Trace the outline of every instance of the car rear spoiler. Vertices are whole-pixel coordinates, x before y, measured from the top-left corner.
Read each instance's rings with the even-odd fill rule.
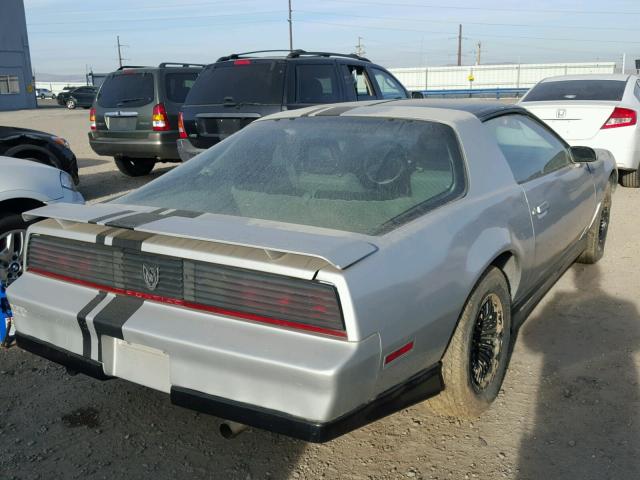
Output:
[[[353,233],[263,220],[215,214],[191,212],[116,204],[77,205],[73,204],[59,203],[45,206],[23,213],[25,221],[49,218],[57,220],[64,229],[70,225],[66,222],[86,223],[131,229],[137,231],[160,235],[240,246],[264,250],[273,260],[284,254],[293,254],[319,258],[339,269],[343,270],[377,251],[378,247],[370,242],[365,236]]]

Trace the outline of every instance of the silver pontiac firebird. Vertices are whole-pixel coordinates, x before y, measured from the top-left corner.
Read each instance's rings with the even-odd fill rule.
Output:
[[[16,320],[18,346],[96,378],[118,377],[170,394],[172,403],[228,419],[227,433],[248,425],[315,442],[324,442],[424,399],[437,413],[472,418],[487,409],[500,391],[517,328],[545,293],[573,262],[595,263],[603,254],[617,169],[609,151],[570,146],[534,116],[518,106],[481,102],[405,100],[319,106],[280,113],[257,121],[173,171],[114,202],[90,206],[50,205],[27,213],[44,220],[29,227],[24,273],[7,290]]]

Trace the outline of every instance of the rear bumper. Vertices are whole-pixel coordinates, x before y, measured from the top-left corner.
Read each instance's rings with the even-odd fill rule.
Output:
[[[186,408],[307,441],[317,443],[326,442],[365,425],[436,395],[444,388],[439,364],[416,375],[404,383],[385,392],[373,400],[329,422],[314,422],[284,414],[279,411],[266,409],[180,387],[172,387],[170,393],[171,403]],[[101,363],[77,355],[31,337],[17,333],[17,343],[20,348],[64,366],[74,371],[102,380],[113,378],[105,374]]]
[[[206,151],[205,149],[201,149],[194,147],[188,139],[177,139],[177,146],[178,152],[182,162],[186,162],[200,153]]]
[[[377,334],[357,342],[326,338],[149,301],[141,301],[131,309],[131,304],[112,294],[97,299],[95,290],[36,275],[28,271],[9,287],[8,296],[13,308],[18,335],[68,355],[73,360],[83,359],[93,366],[100,365],[105,376],[122,378],[172,395],[174,403],[271,430],[315,441],[331,438],[328,431],[345,433],[332,424],[373,401],[378,395],[376,384],[382,365],[380,340]],[[283,418],[286,425],[297,423],[315,425],[310,431],[327,432],[304,435],[298,429],[273,425],[264,418]],[[377,414],[367,411],[363,418],[372,421],[391,412]],[[59,356],[34,352],[63,364]],[[430,395],[436,392],[430,379],[427,384]]]
[[[125,156],[141,158],[154,158],[158,160],[178,161],[180,157],[176,146],[177,132],[154,132],[150,133],[144,138],[109,137],[95,134],[92,130],[88,135],[90,145],[94,152],[99,155],[110,156]]]

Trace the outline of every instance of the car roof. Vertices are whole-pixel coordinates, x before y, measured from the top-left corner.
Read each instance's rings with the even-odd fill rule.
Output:
[[[611,80],[626,81],[632,76],[628,74],[580,74],[578,75],[570,75],[547,77],[540,81],[540,83],[553,82],[567,81],[586,80]]]
[[[380,112],[388,109],[391,115],[391,106],[397,112],[396,107],[413,109],[417,108],[447,110],[467,113],[477,117],[480,121],[505,113],[518,113],[529,115],[528,111],[518,105],[478,99],[400,99],[396,100],[376,100],[364,102],[354,102],[318,105],[298,110],[291,110],[278,116],[296,117],[301,116],[308,116],[312,114],[322,116],[342,115],[350,110],[359,109],[358,114],[366,116],[366,108],[372,108],[372,114],[375,106],[375,114],[380,116]]]

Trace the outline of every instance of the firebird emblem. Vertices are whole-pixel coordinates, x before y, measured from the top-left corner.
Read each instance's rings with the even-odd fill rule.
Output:
[[[159,282],[159,267],[155,265],[151,265],[143,264],[142,267],[142,272],[144,281],[147,288],[152,291],[155,290]]]

